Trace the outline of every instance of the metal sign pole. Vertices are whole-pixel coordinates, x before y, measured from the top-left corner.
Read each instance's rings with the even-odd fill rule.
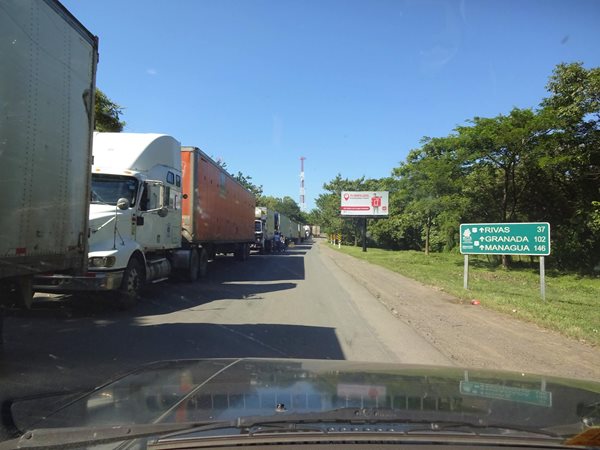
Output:
[[[464,274],[463,287],[468,290],[468,275],[469,267],[468,258],[468,254],[465,254],[464,257]]]
[[[546,300],[545,295],[545,259],[544,255],[539,257],[540,267],[540,287],[541,297],[544,302]]]

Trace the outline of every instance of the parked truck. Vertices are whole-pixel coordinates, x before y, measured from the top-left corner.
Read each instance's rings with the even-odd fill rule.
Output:
[[[279,213],[278,216],[278,229],[281,235],[283,235],[287,244],[290,241],[291,237],[291,222],[290,218],[283,214]]]
[[[32,299],[32,279],[35,274],[47,271],[71,275],[81,275],[86,272],[88,247],[88,216],[96,67],[98,59],[98,39],[60,4],[52,0],[3,0],[0,4],[0,187],[2,194],[0,221],[0,303],[30,307]]]
[[[252,248],[258,250],[262,254],[272,252],[274,235],[276,228],[276,217],[277,213],[271,209],[264,207],[255,207],[255,241]]]
[[[209,259],[213,259],[217,253],[234,253],[239,260],[247,259],[254,236],[254,196],[198,148],[184,147],[172,136],[157,134],[114,133],[94,133],[94,139],[90,213],[89,272],[83,277],[69,277],[58,274],[48,274],[37,277],[34,289],[41,292],[92,292],[113,291],[124,309],[136,304],[140,289],[145,283],[162,281],[174,276],[194,281],[206,274]]]
[[[209,259],[214,259],[216,254],[234,254],[238,260],[247,260],[251,246],[254,242],[255,197],[234,178],[197,147],[182,147],[183,189],[183,238],[185,247],[196,246],[200,249],[200,253],[206,252]],[[204,271],[202,266],[199,270]]]

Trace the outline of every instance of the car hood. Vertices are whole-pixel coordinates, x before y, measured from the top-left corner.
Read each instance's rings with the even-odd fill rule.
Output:
[[[17,426],[25,431],[19,424],[18,415],[29,416],[27,428],[80,427],[218,420],[227,420],[248,416],[271,416],[279,411],[285,414],[329,411],[340,408],[365,408],[401,410],[408,416],[425,412],[445,418],[449,413],[479,418],[482,423],[515,425],[538,429],[572,429],[572,435],[584,428],[583,423],[597,422],[600,410],[600,383],[586,380],[556,378],[531,374],[442,367],[320,360],[274,359],[245,359],[166,360],[149,364],[73,400],[52,414],[39,414],[37,423],[30,422],[36,411],[30,401],[25,409],[17,403],[13,405]]]

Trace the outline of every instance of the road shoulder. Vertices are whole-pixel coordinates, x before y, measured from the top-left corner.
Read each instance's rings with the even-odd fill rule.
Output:
[[[326,241],[320,241],[318,246],[323,255],[362,285],[399,320],[409,325],[442,353],[459,366],[541,373],[561,376],[594,379],[600,378],[600,350],[540,327],[482,307],[463,303],[453,296],[384,268],[336,251],[328,247]]]

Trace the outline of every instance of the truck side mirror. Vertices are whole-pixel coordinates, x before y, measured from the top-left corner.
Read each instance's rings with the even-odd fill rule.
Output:
[[[117,202],[117,207],[122,210],[126,210],[130,207],[130,203],[128,199],[124,198],[119,198]]]
[[[168,214],[168,209],[167,207],[163,207],[159,209],[158,210],[157,215],[158,213],[159,217],[163,217],[163,218],[167,216]]]

